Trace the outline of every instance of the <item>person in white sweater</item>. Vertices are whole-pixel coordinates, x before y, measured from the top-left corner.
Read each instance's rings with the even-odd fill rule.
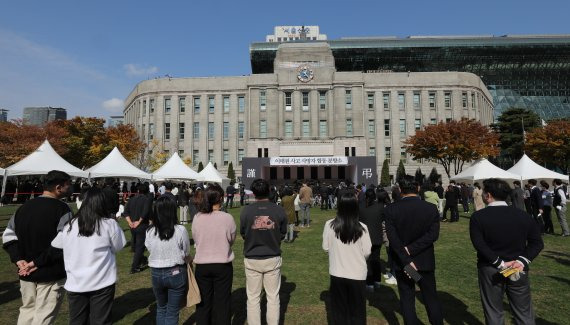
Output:
[[[56,237],[51,244],[54,248],[63,249],[63,254],[67,279],[64,287],[68,291],[69,313],[69,324],[111,324],[111,314],[117,278],[117,266],[115,254],[125,246],[126,240],[121,228],[115,220],[111,218],[106,210],[105,197],[101,189],[94,187],[86,191],[81,207],[77,213]]]
[[[329,254],[330,295],[333,324],[366,324],[366,301],[365,292],[367,272],[366,258],[370,255],[372,246],[370,237],[367,227],[359,221],[359,207],[357,197],[351,192],[345,192],[338,200],[338,212],[336,218],[329,220],[325,223],[323,235],[323,249]]]

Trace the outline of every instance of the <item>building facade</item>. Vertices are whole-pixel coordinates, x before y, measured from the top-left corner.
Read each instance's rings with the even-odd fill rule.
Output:
[[[25,107],[24,109],[23,118],[24,122],[28,124],[41,126],[49,122],[56,120],[67,120],[67,114],[66,109],[62,108],[46,107]]]
[[[406,156],[402,141],[426,125],[465,117],[478,120],[487,125],[493,122],[493,107],[491,94],[477,75],[461,72],[407,73],[377,72],[341,72],[337,70],[330,46],[323,41],[280,44],[275,58],[273,73],[234,77],[183,78],[163,78],[139,82],[126,99],[124,112],[125,123],[135,126],[143,141],[150,144],[154,140],[162,149],[192,158],[193,164],[212,162],[224,173],[230,161],[240,177],[243,157],[309,157],[374,156],[379,171],[385,158],[389,160],[391,174],[395,174],[399,160],[405,160],[411,174],[421,165]],[[421,164],[423,171],[426,175],[434,165]]]

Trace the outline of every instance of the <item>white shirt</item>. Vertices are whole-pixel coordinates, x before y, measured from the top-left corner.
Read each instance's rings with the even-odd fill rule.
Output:
[[[123,231],[116,221],[112,219],[101,219],[99,231],[100,235],[98,235],[96,230],[90,237],[79,236],[79,228],[77,219],[73,219],[70,232],[70,224],[65,225],[64,229],[55,237],[51,244],[53,247],[63,249],[64,260],[67,279],[64,287],[67,291],[76,292],[88,292],[97,290],[111,285],[115,283],[117,279],[117,267],[115,254],[125,246],[126,240]]]
[[[332,219],[325,223],[323,234],[323,242],[322,247],[329,255],[329,274],[332,276],[355,280],[366,280],[367,272],[366,258],[370,255],[372,244],[366,224],[360,223],[365,231],[361,237],[355,242],[349,244],[345,244],[336,236],[334,231],[330,226]]]
[[[153,268],[162,268],[185,264],[185,257],[189,255],[190,242],[188,233],[185,227],[181,225],[174,225],[175,230],[173,236],[168,240],[161,240],[156,232],[154,227],[149,228],[146,233],[145,244],[150,254],[148,260],[149,261],[148,265]]]

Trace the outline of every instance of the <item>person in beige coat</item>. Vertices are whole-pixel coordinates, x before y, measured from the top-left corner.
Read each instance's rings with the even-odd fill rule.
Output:
[[[485,206],[482,196],[482,189],[478,182],[474,183],[475,188],[472,195],[474,200],[475,210],[476,211],[483,209]]]

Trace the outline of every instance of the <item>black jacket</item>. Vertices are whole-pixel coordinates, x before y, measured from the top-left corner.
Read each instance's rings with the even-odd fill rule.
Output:
[[[395,269],[401,269],[406,265],[413,262],[420,271],[435,271],[434,242],[438,240],[440,226],[439,221],[439,213],[436,206],[430,203],[423,201],[418,197],[405,197],[399,201],[389,205],[384,209],[385,223],[390,248],[389,252],[393,259]],[[408,255],[403,247],[407,247],[409,251]]]

